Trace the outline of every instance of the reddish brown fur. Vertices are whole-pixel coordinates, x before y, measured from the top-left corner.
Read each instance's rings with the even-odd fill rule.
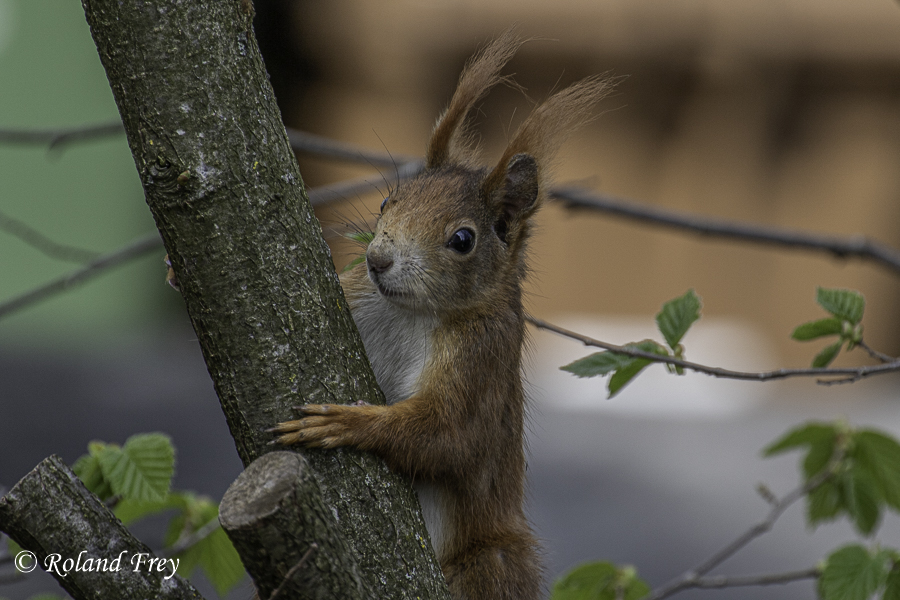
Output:
[[[545,197],[545,168],[566,130],[588,119],[592,105],[608,91],[608,83],[591,78],[564,90],[536,109],[518,131],[493,170],[472,168],[459,140],[468,111],[500,79],[499,71],[521,44],[513,34],[505,33],[466,67],[449,107],[439,121],[428,146],[426,172],[398,188],[385,203],[374,239],[367,249],[367,262],[341,277],[345,292],[388,404],[384,406],[309,405],[301,409],[304,418],[278,425],[281,443],[321,447],[352,446],[379,454],[394,470],[409,475],[419,487],[424,513],[436,516],[429,530],[453,597],[458,600],[533,599],[541,595],[541,570],[535,541],[522,510],[525,472],[524,435],[525,399],[520,375],[525,321],[520,288],[525,271],[524,251],[531,217]],[[471,234],[475,245],[463,253],[452,244],[463,229]]]

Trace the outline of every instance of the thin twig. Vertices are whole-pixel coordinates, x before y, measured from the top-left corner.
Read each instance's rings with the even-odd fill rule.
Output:
[[[769,512],[764,519],[751,527],[709,558],[694,568],[687,571],[670,582],[654,590],[645,600],[661,600],[684,589],[704,586],[697,583],[704,581],[708,584],[717,578],[706,579],[705,575],[755,539],[771,530],[775,523],[787,508],[823,484],[834,475],[834,469],[843,458],[843,450],[838,448],[826,467],[817,474],[772,504]],[[779,578],[778,574],[768,576],[756,576],[757,581],[762,577]],[[785,581],[772,580],[767,583],[781,583]],[[707,585],[707,587],[725,587],[722,585]],[[752,585],[750,582],[731,585]],[[740,578],[739,581],[749,581],[749,578]]]
[[[299,569],[303,567],[306,562],[313,552],[318,549],[318,544],[313,543],[303,556],[288,572],[284,577],[282,581],[277,588],[273,591],[268,600],[273,600],[282,592],[293,576]]]
[[[102,274],[115,267],[121,266],[144,255],[153,250],[161,249],[161,242],[158,234],[155,233],[139,239],[122,248],[99,257],[89,263],[83,267],[62,276],[50,282],[0,304],[0,320],[17,311],[35,304],[74,287]]]
[[[0,211],[0,230],[16,237],[51,258],[70,262],[83,263],[96,259],[100,253],[58,243],[39,232],[27,224]]]
[[[371,176],[365,177],[337,183],[333,185],[322,186],[308,191],[309,200],[314,207],[336,200],[341,200],[370,192],[375,189],[376,183]],[[379,182],[386,180],[390,182],[399,182],[413,177],[423,170],[424,166],[424,161],[412,161],[401,165],[392,173],[386,173],[378,178]]]
[[[900,371],[900,359],[895,358],[884,364],[853,367],[825,368],[783,369],[763,372],[743,372],[709,366],[600,341],[552,324],[529,315],[525,319],[535,327],[547,330],[580,342],[587,346],[596,347],[625,355],[680,367],[720,378],[753,381],[766,381],[796,377],[842,377],[835,382],[844,382],[855,381],[873,375]],[[820,380],[819,383],[833,383],[828,380]]]
[[[49,150],[58,149],[65,144],[123,134],[125,126],[119,121],[77,127],[29,130],[15,129],[0,129],[0,143],[26,144],[33,145],[47,145]]]
[[[386,153],[368,151],[352,145],[314,134],[287,127],[286,131],[292,148],[296,151],[334,159],[365,163],[375,167],[396,167],[401,163],[411,162],[414,158],[399,156],[393,157]],[[0,129],[0,144],[47,145],[49,149],[55,149],[69,143],[124,134],[125,130],[120,120],[110,122],[74,127],[47,129]]]
[[[212,519],[191,534],[180,536],[178,540],[172,545],[160,551],[158,555],[164,558],[169,558],[186,550],[204,540],[221,526],[218,519]]]
[[[321,136],[287,127],[286,131],[293,150],[321,157],[367,164],[374,167],[398,168],[402,164],[417,161],[414,157],[400,155],[394,156],[387,153],[366,150],[352,144],[344,143]]]
[[[644,205],[631,201],[591,193],[584,190],[569,188],[558,188],[551,191],[551,196],[563,202],[568,208],[592,210],[623,217],[646,223],[675,228],[709,237],[718,237],[785,247],[827,252],[839,258],[855,258],[871,260],[900,273],[900,251],[887,245],[860,235],[842,237],[774,227],[761,226],[710,218]]]
[[[817,578],[822,574],[818,568],[814,567],[809,569],[773,574],[749,576],[708,576],[699,578],[693,582],[691,587],[707,589],[733,587],[760,586],[789,583],[804,580]]]
[[[857,345],[869,354],[873,358],[883,363],[889,363],[897,360],[896,358],[881,352],[872,348],[866,344],[864,340],[860,340]]]

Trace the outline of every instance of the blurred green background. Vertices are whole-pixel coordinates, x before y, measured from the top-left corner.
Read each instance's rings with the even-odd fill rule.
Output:
[[[37,145],[0,144],[0,212],[26,223],[56,242],[106,254],[155,230],[124,134],[52,149]],[[118,120],[117,108],[90,35],[81,3],[55,0],[0,0],[0,129],[52,129]],[[159,252],[120,267],[83,286],[0,320],[0,345],[18,347],[41,347],[49,345],[72,349],[109,344],[115,337],[135,335],[165,314],[167,303],[181,300],[163,284],[162,245]],[[0,254],[3,266],[0,270],[0,303],[79,267],[47,256],[4,231],[0,235]]]

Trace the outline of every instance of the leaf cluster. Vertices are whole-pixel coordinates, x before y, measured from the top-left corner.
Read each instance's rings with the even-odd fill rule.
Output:
[[[131,436],[121,447],[115,444],[96,441],[89,443],[88,452],[75,462],[73,469],[89,490],[112,505],[114,514],[126,525],[144,517],[166,511],[176,511],[169,524],[165,541],[166,549],[178,549],[171,555],[180,558],[179,574],[189,577],[196,567],[201,568],[220,596],[224,596],[243,578],[244,568],[236,551],[222,528],[218,526],[208,535],[194,539],[196,533],[218,518],[218,505],[208,498],[191,493],[171,490],[171,481],[174,474],[175,451],[169,437],[160,433],[148,433]]]
[[[665,357],[684,358],[684,348],[680,342],[693,323],[700,318],[701,300],[692,289],[681,296],[665,303],[656,317],[657,326],[668,347],[652,340],[647,340],[627,344],[623,347]],[[607,385],[610,398],[614,396],[628,383],[646,367],[655,361],[648,358],[636,357],[613,351],[607,350],[592,354],[560,368],[579,377],[592,377],[612,374]],[[679,366],[666,365],[670,371],[682,375],[685,371]]]
[[[890,436],[873,429],[853,429],[843,423],[829,423],[813,422],[792,430],[764,450],[765,457],[797,449],[806,450],[800,466],[807,483],[817,482],[807,494],[807,522],[811,527],[845,515],[862,535],[872,535],[880,523],[884,510],[900,511],[900,444]]]
[[[812,368],[826,368],[838,355],[845,344],[848,352],[862,341],[862,319],[866,301],[857,291],[821,288],[817,288],[816,302],[832,316],[805,323],[794,329],[791,338],[800,341],[808,341],[831,336],[838,336],[836,340],[819,352],[812,361]]]

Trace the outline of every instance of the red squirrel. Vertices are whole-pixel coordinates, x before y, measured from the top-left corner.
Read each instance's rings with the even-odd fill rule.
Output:
[[[567,132],[590,118],[592,106],[610,90],[609,80],[591,77],[557,93],[534,110],[517,131],[494,168],[474,167],[473,150],[464,130],[467,114],[492,86],[503,80],[499,72],[522,44],[512,32],[505,33],[468,62],[447,110],[440,116],[427,147],[426,168],[419,176],[398,186],[385,201],[364,261],[342,276],[341,283],[387,405],[308,405],[297,408],[302,418],[275,426],[279,443],[325,448],[350,446],[377,454],[394,470],[412,478],[435,551],[454,600],[532,600],[542,596],[542,573],[537,544],[523,511],[525,472],[524,434],[525,402],[521,371],[524,328],[522,285],[526,272],[525,252],[535,210],[547,199],[547,164]]]

